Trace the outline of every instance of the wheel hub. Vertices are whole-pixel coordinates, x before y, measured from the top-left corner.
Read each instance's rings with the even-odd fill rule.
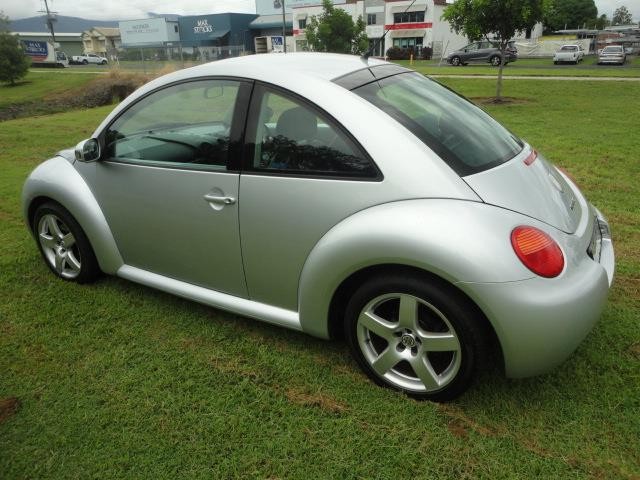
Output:
[[[411,333],[404,333],[401,338],[401,343],[404,347],[408,348],[412,348],[416,346],[417,344],[417,340],[415,336]]]

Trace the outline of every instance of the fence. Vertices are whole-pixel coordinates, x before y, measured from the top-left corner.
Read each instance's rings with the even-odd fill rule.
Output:
[[[110,64],[125,69],[140,71],[146,73],[154,72],[166,69],[179,69],[222,59],[250,54],[242,45],[225,46],[187,47],[179,45],[177,46],[155,47],[132,47],[124,48],[108,55]]]

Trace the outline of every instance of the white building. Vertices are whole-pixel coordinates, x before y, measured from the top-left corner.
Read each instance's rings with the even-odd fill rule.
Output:
[[[387,50],[394,46],[405,48],[411,47],[419,51],[424,47],[433,47],[434,57],[463,46],[468,43],[466,38],[451,31],[448,22],[440,19],[446,4],[445,0],[419,0],[412,5],[410,0],[334,0],[334,5],[348,12],[355,21],[360,15],[366,24],[366,31],[374,56],[384,56]],[[322,6],[319,2],[315,4],[299,0],[290,7],[293,17],[293,33],[296,51],[308,49],[304,31],[311,17],[322,13]],[[388,32],[383,42],[379,41],[386,31]]]

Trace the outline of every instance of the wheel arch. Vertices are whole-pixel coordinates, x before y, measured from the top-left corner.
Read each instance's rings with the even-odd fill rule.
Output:
[[[334,292],[329,305],[328,318],[328,333],[330,338],[339,339],[343,338],[344,314],[345,308],[350,298],[358,287],[368,279],[375,277],[397,275],[420,278],[427,282],[438,285],[442,289],[446,290],[456,297],[457,301],[462,302],[473,311],[474,317],[478,319],[481,327],[485,333],[489,342],[490,350],[498,354],[501,365],[504,365],[502,349],[495,330],[485,313],[466,293],[455,285],[436,274],[424,269],[409,265],[388,263],[368,266],[353,273],[343,280]]]
[[[114,274],[124,263],[103,213],[85,181],[69,161],[61,157],[55,157],[40,164],[29,176],[25,182],[22,193],[23,215],[33,235],[33,221],[35,213],[38,207],[47,202],[55,202],[67,210],[78,223],[86,235],[93,249],[101,269],[105,273]]]

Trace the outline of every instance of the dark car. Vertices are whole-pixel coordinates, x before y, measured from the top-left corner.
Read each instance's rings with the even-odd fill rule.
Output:
[[[498,42],[486,41],[478,41],[470,44],[461,49],[455,51],[449,54],[447,58],[448,63],[455,66],[466,65],[472,62],[485,63],[489,63],[494,66],[499,66],[502,60],[502,56]],[[504,65],[508,64],[517,60],[517,50],[515,46],[515,42],[509,42],[506,49],[505,54]]]

